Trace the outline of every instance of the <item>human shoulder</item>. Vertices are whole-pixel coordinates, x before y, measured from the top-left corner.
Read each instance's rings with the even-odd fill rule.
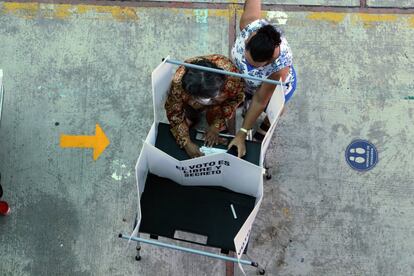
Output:
[[[214,54],[212,55],[206,56],[205,58],[210,61],[218,67],[224,70],[228,71],[237,72],[237,68],[236,67],[230,59],[230,58],[220,54]]]
[[[246,39],[253,33],[260,29],[262,27],[269,24],[265,19],[256,19],[248,24],[242,29],[241,30],[240,35]]]

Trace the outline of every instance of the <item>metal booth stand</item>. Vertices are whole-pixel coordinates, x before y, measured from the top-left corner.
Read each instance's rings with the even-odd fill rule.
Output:
[[[141,259],[140,250],[143,243],[210,257],[238,264],[244,274],[242,265],[255,266],[262,275],[266,272],[254,261],[242,259],[243,254],[247,252],[247,247],[252,226],[262,201],[263,189],[264,160],[266,151],[284,105],[284,94],[282,82],[259,78],[175,61],[167,57],[152,73],[152,86],[154,117],[154,122],[144,143],[136,165],[136,174],[138,195],[137,218],[131,235],[119,234],[119,238],[137,242],[137,260]],[[177,65],[238,77],[259,80],[277,85],[266,111],[271,125],[262,143],[246,141],[247,155],[241,159],[225,151],[192,159],[189,158],[184,150],[179,148],[170,132],[168,121],[165,114],[164,104],[176,69]],[[227,256],[158,241],[158,236],[220,249],[223,254],[235,253],[235,257]],[[183,238],[181,233],[195,234],[204,239]],[[197,131],[193,130],[189,133],[193,141],[202,145],[202,141],[196,141]],[[141,238],[140,233],[150,234],[150,239]],[[216,148],[226,149],[225,145]],[[229,140],[234,136],[226,135]]]

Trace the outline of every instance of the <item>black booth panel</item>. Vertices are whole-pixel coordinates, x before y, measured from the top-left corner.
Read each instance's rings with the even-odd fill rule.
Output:
[[[140,226],[140,232],[171,238],[173,239],[176,230],[190,232],[208,237],[207,242],[208,246],[235,251],[233,239],[253,209],[255,202],[255,197],[233,192],[227,189],[220,187],[209,186],[205,187],[197,186],[186,186],[180,185],[166,178],[162,178],[149,173],[145,188],[141,198],[141,206],[142,218]],[[233,204],[238,219],[234,218],[230,205]]]

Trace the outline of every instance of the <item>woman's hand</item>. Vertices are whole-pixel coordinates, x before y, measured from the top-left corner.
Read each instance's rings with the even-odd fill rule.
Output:
[[[205,145],[209,147],[211,147],[220,143],[219,132],[219,131],[216,127],[212,126],[210,126],[205,135]]]
[[[239,158],[243,157],[246,153],[246,144],[245,146],[246,133],[239,131],[234,138],[230,143],[228,146],[228,150],[229,149],[233,146],[237,147],[238,156]]]
[[[199,145],[197,145],[191,141],[188,141],[184,148],[187,154],[192,158],[194,158],[199,157],[204,155],[200,150],[198,146]]]

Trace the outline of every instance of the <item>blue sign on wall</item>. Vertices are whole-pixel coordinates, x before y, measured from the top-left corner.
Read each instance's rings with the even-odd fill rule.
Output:
[[[378,154],[377,150],[373,144],[368,141],[359,139],[351,142],[351,143],[347,148],[345,152],[345,157],[348,164],[354,169],[360,171],[367,171],[373,168],[377,164],[378,160]]]

